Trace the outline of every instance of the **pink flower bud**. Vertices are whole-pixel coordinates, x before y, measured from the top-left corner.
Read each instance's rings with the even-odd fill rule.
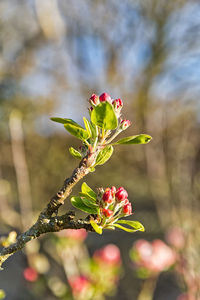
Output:
[[[111,189],[111,190],[112,195],[113,197],[116,192],[116,187],[114,186],[112,186]]]
[[[112,244],[108,244],[103,248],[99,250],[95,251],[94,255],[94,259],[99,262],[114,265],[119,264],[121,261],[120,255],[120,251],[118,247],[116,245]]]
[[[58,234],[59,236],[67,238],[81,242],[85,240],[87,236],[87,232],[86,230],[82,228],[83,229],[67,229],[59,232]]]
[[[79,294],[84,294],[89,287],[90,285],[90,283],[86,277],[82,276],[76,276],[74,277],[73,277],[69,279],[69,283],[72,289],[73,294],[76,296],[81,295]]]
[[[131,124],[130,120],[122,120],[121,122],[121,126],[122,130],[124,130],[128,128]]]
[[[115,196],[117,199],[117,200],[122,201],[124,201],[128,196],[128,194],[126,190],[122,187],[121,187],[117,189]]]
[[[127,214],[127,216],[132,214],[132,206],[130,202],[128,202],[128,203],[124,205],[123,210],[123,212],[126,216]]]
[[[115,109],[117,110],[122,108],[123,107],[123,103],[121,99],[114,99],[116,100],[112,101],[112,103]]]
[[[96,94],[92,94],[92,95],[89,100],[89,102],[93,105],[97,105],[99,102],[99,98]]]
[[[107,188],[104,193],[102,197],[103,201],[108,203],[112,203],[113,201],[113,196],[112,192],[110,188]]]
[[[103,215],[106,217],[111,217],[113,215],[113,211],[109,209],[105,209],[104,207],[103,211]]]
[[[25,279],[30,282],[35,282],[38,278],[38,274],[35,269],[34,269],[30,267],[28,268],[26,268],[23,273]]]
[[[110,95],[107,93],[102,93],[99,97],[100,102],[105,102],[106,101],[111,102],[111,100],[112,100]]]

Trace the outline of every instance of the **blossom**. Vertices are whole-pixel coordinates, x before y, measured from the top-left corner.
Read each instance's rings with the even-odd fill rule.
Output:
[[[117,189],[115,196],[117,199],[117,200],[121,201],[125,200],[128,196],[128,194],[126,190],[122,187],[121,187]]]
[[[113,211],[109,209],[105,209],[104,207],[103,211],[103,215],[106,217],[109,217],[113,215]]]
[[[123,213],[128,216],[129,215],[133,214],[132,213],[132,206],[130,202],[129,202],[123,206]],[[128,200],[127,198],[126,200]]]
[[[109,188],[107,188],[104,193],[102,197],[103,201],[108,203],[112,203],[113,201],[113,193],[111,189]]]
[[[27,281],[31,282],[35,282],[38,278],[38,274],[35,269],[34,269],[30,267],[26,268],[23,272],[24,277]]]
[[[123,103],[121,99],[116,99],[112,101],[112,103],[115,109],[118,110],[122,108],[123,107]]]
[[[88,279],[84,276],[76,276],[74,277],[73,277],[69,279],[69,283],[72,289],[72,291],[74,295],[78,295],[86,292],[90,285],[90,283]]]
[[[99,97],[100,102],[105,102],[106,101],[111,102],[111,100],[112,100],[110,95],[107,93],[102,93]]]
[[[127,120],[125,119],[121,121],[121,126],[122,130],[124,130],[128,128],[131,124],[130,120]]]
[[[106,246],[99,250],[95,251],[94,256],[95,260],[105,263],[111,264],[113,264],[111,265],[120,263],[121,259],[120,255],[120,251],[118,247],[116,245],[112,244],[111,244],[106,245]]]
[[[89,100],[89,102],[93,105],[97,105],[99,102],[99,98],[96,94],[92,94],[92,95]]]

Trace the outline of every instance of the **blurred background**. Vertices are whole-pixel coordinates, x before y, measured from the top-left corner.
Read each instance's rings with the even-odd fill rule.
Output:
[[[121,251],[122,270],[115,292],[109,292],[105,299],[138,299],[144,279],[138,278],[129,255],[133,242],[139,239],[165,239],[166,233],[172,228],[179,228],[185,235],[185,242],[182,250],[189,280],[185,277],[183,285],[173,270],[163,273],[158,277],[153,299],[174,300],[191,285],[193,278],[197,283],[200,276],[200,237],[198,228],[200,223],[200,99],[200,2],[190,0],[123,0],[41,0],[0,0],[0,185],[0,207],[1,235],[6,235],[12,230],[20,232],[32,224],[40,211],[66,178],[76,166],[78,162],[67,152],[70,146],[79,146],[75,138],[70,137],[63,127],[50,121],[49,117],[56,116],[70,118],[82,124],[82,117],[87,115],[88,100],[92,93],[100,94],[107,91],[113,98],[120,98],[124,101],[123,116],[132,121],[132,125],[124,135],[130,135],[142,133],[150,134],[154,138],[149,145],[122,146],[116,149],[112,158],[106,165],[98,167],[96,172],[88,175],[86,181],[92,188],[109,185],[122,186],[127,189],[135,211],[132,218],[141,221],[147,229],[145,233],[130,234],[119,231],[104,233],[102,237],[89,232],[85,245],[80,246],[80,253],[87,251],[89,257],[98,249],[109,243],[117,245]],[[64,261],[56,262],[54,237],[50,234],[35,242],[31,242],[26,250],[11,257],[4,265],[5,269],[0,275],[0,288],[4,289],[8,300],[37,299],[74,299],[59,292],[66,282]],[[25,268],[34,266],[40,277],[37,281],[31,284],[23,274]],[[80,188],[80,183],[72,193],[76,194]],[[58,280],[57,289],[52,287]],[[71,206],[66,203],[64,211]]]

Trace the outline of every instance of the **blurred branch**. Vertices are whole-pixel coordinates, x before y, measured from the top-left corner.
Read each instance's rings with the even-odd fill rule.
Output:
[[[83,177],[89,173],[89,169],[95,159],[96,153],[90,153],[80,161],[79,167],[75,169],[71,177],[66,179],[62,187],[52,198],[45,209],[41,212],[38,219],[34,225],[29,229],[25,232],[19,235],[17,239],[16,243],[12,244],[8,247],[3,248],[0,253],[0,267],[5,260],[10,256],[19,250],[20,250],[30,241],[38,237],[42,234],[50,232],[57,232],[64,229],[78,229],[83,228],[89,231],[93,231],[93,229],[89,222],[87,218],[84,220],[80,219],[78,220],[74,220],[75,215],[73,212],[69,212],[61,216],[52,217],[53,213],[57,214],[59,207],[63,204],[65,199],[69,196],[73,188]]]

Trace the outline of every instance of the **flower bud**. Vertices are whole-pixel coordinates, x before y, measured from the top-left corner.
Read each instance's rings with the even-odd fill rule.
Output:
[[[105,102],[106,101],[111,102],[111,100],[112,100],[110,95],[107,93],[102,93],[99,97],[100,102]]]
[[[123,213],[127,216],[131,215],[132,213],[132,206],[130,202],[128,202],[128,203],[124,205],[123,209]]]
[[[30,267],[29,267],[25,269],[23,273],[25,279],[30,282],[35,282],[38,278],[38,274],[35,269],[34,269]]]
[[[131,124],[130,120],[122,120],[121,122],[121,126],[122,130],[124,130],[128,128]]]
[[[124,201],[128,196],[128,194],[126,190],[122,187],[121,187],[117,189],[115,196],[117,199],[117,200],[122,201]]]
[[[111,217],[113,215],[113,211],[109,209],[105,209],[104,207],[103,211],[103,215],[106,217]]]
[[[121,99],[116,99],[112,101],[112,105],[113,105],[115,110],[121,110],[122,106],[123,108],[123,103]]]
[[[113,197],[116,192],[116,187],[114,186],[112,186],[111,189],[111,190],[112,195]]]
[[[96,94],[92,94],[92,95],[89,100],[90,104],[95,105],[95,106],[99,104],[99,98]]]
[[[113,201],[113,197],[112,190],[109,188],[107,188],[104,193],[102,197],[103,201],[108,203],[112,203]]]

